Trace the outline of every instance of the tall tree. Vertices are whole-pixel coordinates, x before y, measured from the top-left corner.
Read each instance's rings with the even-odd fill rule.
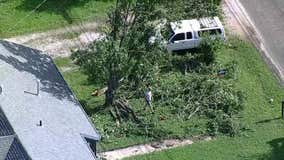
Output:
[[[142,84],[150,81],[155,76],[155,72],[158,72],[157,61],[155,61],[163,56],[162,51],[158,44],[149,44],[149,38],[155,34],[155,27],[161,17],[163,17],[163,12],[160,10],[158,4],[162,2],[158,0],[117,0],[115,7],[108,17],[108,22],[104,33],[105,37],[101,40],[91,45],[88,49],[79,51],[74,53],[73,56],[88,74],[91,80],[103,82],[107,87],[105,94],[105,106],[108,107],[112,106],[115,112],[114,116],[121,122],[121,118],[119,108],[124,108],[124,112],[128,112],[132,114],[135,120],[137,120],[126,99],[124,96],[120,94],[119,89],[125,87],[130,88],[130,90],[137,90]]]

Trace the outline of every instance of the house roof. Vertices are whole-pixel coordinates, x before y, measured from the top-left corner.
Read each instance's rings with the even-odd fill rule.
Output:
[[[99,140],[100,137],[76,98],[54,64],[51,58],[40,51],[17,44],[0,40],[0,92],[0,106],[7,120],[13,129],[16,139],[11,143],[21,144],[31,159],[36,160],[57,160],[61,159],[76,160],[80,159],[89,160],[94,159],[94,156],[82,135],[87,135],[95,140]],[[11,141],[6,139],[5,142],[10,145]],[[0,154],[2,149],[0,145]],[[9,130],[4,132],[10,132]]]

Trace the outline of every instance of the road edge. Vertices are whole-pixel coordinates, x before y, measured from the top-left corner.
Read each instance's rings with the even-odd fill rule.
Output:
[[[255,25],[251,19],[243,6],[240,2],[239,0],[224,0],[225,3],[228,7],[231,12],[237,20],[240,25],[244,31],[247,35],[249,39],[255,46],[259,51],[260,52],[262,57],[276,76],[282,86],[284,86],[284,71],[282,71],[281,67],[277,65],[277,64],[272,58],[269,54],[267,47],[265,46],[265,42],[262,37],[263,37],[260,33],[260,32]]]

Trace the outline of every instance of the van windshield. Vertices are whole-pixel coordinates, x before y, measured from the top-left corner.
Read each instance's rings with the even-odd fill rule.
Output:
[[[174,36],[174,33],[170,25],[171,24],[167,24],[162,30],[162,36],[168,38],[169,39]]]

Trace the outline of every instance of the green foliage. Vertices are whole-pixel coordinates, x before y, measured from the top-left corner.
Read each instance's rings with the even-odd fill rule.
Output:
[[[236,72],[237,70],[237,65],[235,61],[231,61],[225,64],[216,63],[216,53],[229,47],[221,41],[217,39],[204,38],[199,49],[192,53],[188,53],[181,55],[171,55],[169,66],[165,67],[168,71],[176,72],[174,71],[180,71],[184,75],[176,74],[175,78],[170,81],[167,79],[168,75],[166,74],[161,77],[158,82],[159,86],[156,86],[155,99],[159,101],[160,105],[165,106],[172,107],[172,113],[186,120],[191,118],[194,114],[198,114],[200,116],[205,116],[209,119],[208,128],[209,133],[215,135],[219,133],[227,134],[233,136],[239,133],[240,127],[238,120],[233,117],[243,109],[243,99],[242,92],[238,91],[234,85],[237,78]],[[221,76],[218,75],[218,70],[226,70],[226,74]]]
[[[237,132],[232,132],[232,130],[223,129],[225,125],[231,126],[230,122],[234,115],[239,114],[237,113],[243,109],[243,100],[242,93],[235,89],[233,79],[227,78],[222,78],[217,76],[218,67],[214,66],[210,66],[205,69],[200,73],[191,72],[191,73],[185,75],[177,74],[175,79],[171,81],[168,80],[166,75],[158,82],[160,87],[157,87],[154,98],[160,105],[169,107],[173,107],[172,113],[186,120],[187,119],[191,118],[192,114],[196,111],[199,116],[205,116],[211,120],[208,121],[216,121],[216,131],[226,134],[235,135],[233,134]],[[220,123],[216,117],[226,120]],[[220,114],[220,118],[219,116],[215,114]],[[211,124],[208,125],[212,128]]]
[[[89,76],[90,80],[99,83],[103,86],[107,86],[105,106],[114,106],[116,100],[125,97],[125,92],[119,90],[122,88],[126,88],[134,90],[140,89],[143,84],[148,83],[153,79],[158,68],[156,60],[163,56],[162,50],[156,45],[149,44],[149,38],[154,31],[155,26],[151,22],[161,19],[161,14],[158,8],[158,2],[145,0],[141,1],[136,1],[121,0],[117,1],[114,9],[109,14],[108,23],[105,29],[105,38],[97,43],[91,44],[89,48],[85,50],[80,50],[74,53],[72,56],[82,68]],[[119,118],[121,116],[117,112],[118,109],[114,108]]]
[[[227,113],[226,115],[222,110],[216,110],[218,111],[213,111],[209,112],[211,119],[208,123],[208,129],[210,134],[213,135],[217,135],[220,133],[222,133],[231,136],[240,135],[241,129],[242,129],[240,124],[237,118],[230,117]]]
[[[128,80],[138,82],[136,81],[151,77],[151,73],[155,70],[155,60],[161,56],[161,51],[154,46],[150,46],[148,43],[150,33],[153,33],[154,27],[150,22],[159,18],[156,9],[156,3],[145,1],[126,1],[122,0],[117,2],[116,7],[113,12],[109,14],[109,24],[107,27],[105,39],[90,46],[87,50],[79,51],[73,54],[73,58],[77,60],[78,64],[80,65],[89,73],[92,80],[99,78],[103,81],[109,80],[109,77],[115,74],[119,80],[123,78]]]
[[[219,16],[221,17],[221,13],[220,2],[222,0],[177,0],[171,1],[171,0],[165,3],[165,8],[167,8],[169,13],[167,17],[171,20],[177,21],[175,20],[198,18],[206,17]]]
[[[200,47],[201,52],[200,57],[199,55],[200,61],[201,61],[205,63],[207,65],[211,64],[215,59],[215,55],[214,46],[218,46],[214,42],[214,40],[211,40],[207,38],[207,40],[205,40],[201,41],[201,43],[199,47]]]

